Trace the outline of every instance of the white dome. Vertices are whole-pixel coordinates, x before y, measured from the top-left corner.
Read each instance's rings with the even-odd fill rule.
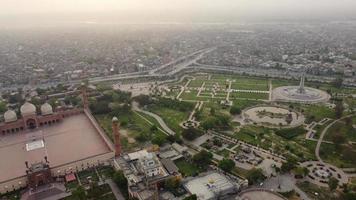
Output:
[[[17,121],[17,117],[16,113],[12,110],[9,110],[4,113],[4,118],[6,123]]]
[[[53,110],[51,105],[48,103],[46,103],[42,105],[41,108],[41,114],[44,115],[48,115],[53,114]]]
[[[26,102],[26,103],[22,105],[20,109],[22,116],[32,115],[36,114],[36,107],[32,104],[28,102]]]

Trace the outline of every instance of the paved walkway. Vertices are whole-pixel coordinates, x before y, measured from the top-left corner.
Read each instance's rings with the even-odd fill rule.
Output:
[[[161,117],[154,113],[148,112],[150,111],[143,110],[139,108],[136,102],[135,102],[131,105],[133,105],[133,110],[139,112],[146,114],[152,117],[156,120],[157,120],[157,121],[164,130],[164,131],[170,135],[175,135],[176,133],[167,126],[167,125]]]

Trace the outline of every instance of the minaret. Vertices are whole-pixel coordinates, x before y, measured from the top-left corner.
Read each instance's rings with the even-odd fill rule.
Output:
[[[82,82],[81,87],[82,99],[83,107],[84,109],[88,109],[89,107],[87,92],[87,88],[84,82],[83,84]]]
[[[119,122],[117,117],[113,117],[112,122],[112,132],[114,137],[115,149],[115,156],[120,156],[121,154],[121,146],[120,137],[119,126]]]
[[[304,71],[301,77],[300,86],[298,90],[299,93],[304,94],[305,92],[304,84],[305,80],[305,74]]]

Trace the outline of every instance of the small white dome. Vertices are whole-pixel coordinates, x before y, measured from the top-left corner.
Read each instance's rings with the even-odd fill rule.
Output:
[[[26,103],[22,105],[20,109],[22,116],[25,116],[32,115],[36,114],[36,107],[32,104],[28,102],[26,102]]]
[[[52,106],[48,103],[46,103],[42,105],[41,108],[41,114],[44,115],[48,115],[53,114],[53,110]]]
[[[17,117],[16,113],[12,110],[9,110],[4,113],[4,118],[6,123],[17,121]]]

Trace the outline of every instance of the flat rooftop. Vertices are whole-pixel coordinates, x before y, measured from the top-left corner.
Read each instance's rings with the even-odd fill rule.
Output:
[[[233,189],[238,186],[235,185],[224,176],[218,173],[215,172],[204,176],[195,178],[191,180],[184,185],[187,190],[192,194],[196,194],[199,200],[207,200],[214,199],[216,195],[220,193],[220,192],[224,193],[226,191],[233,190]]]
[[[42,127],[30,132],[22,132],[10,135],[0,136],[0,183],[11,179],[23,176],[26,174],[26,168],[25,161],[29,161],[29,164],[44,161],[44,156],[47,156],[52,168],[94,156],[110,152],[111,151],[100,134],[94,127],[85,114],[79,114],[62,119],[64,120],[51,126]],[[43,146],[41,140],[42,140],[44,144]]]

